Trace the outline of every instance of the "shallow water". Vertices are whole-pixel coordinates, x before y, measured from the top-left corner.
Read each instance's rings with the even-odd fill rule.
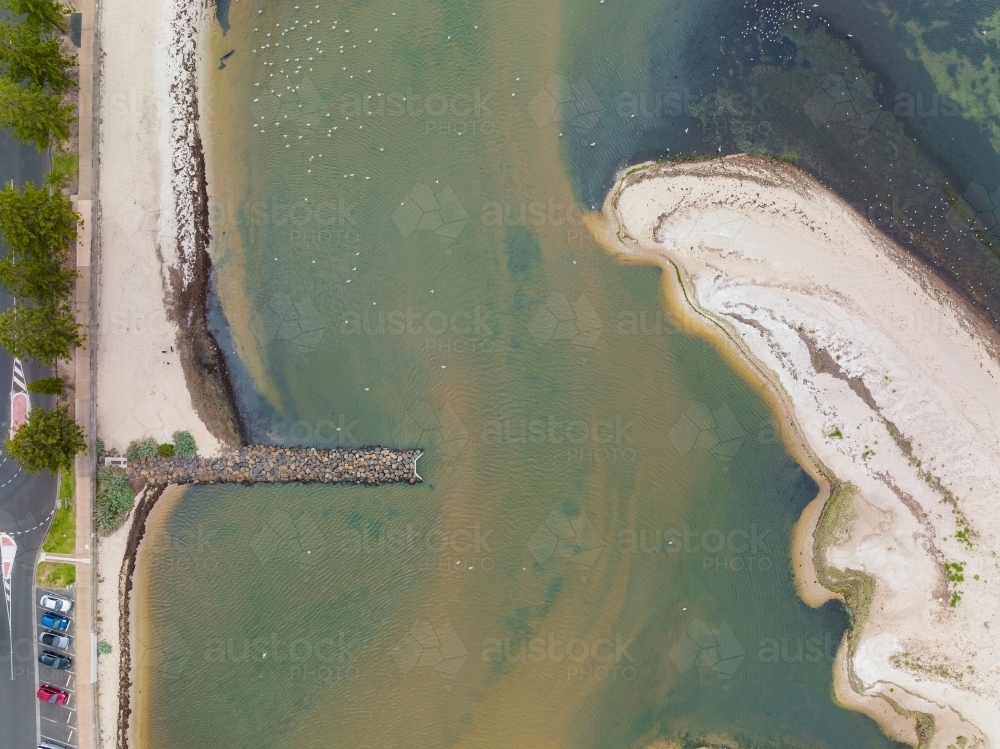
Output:
[[[263,744],[276,747],[496,745],[641,746],[663,736],[693,743],[707,738],[749,746],[890,746],[872,721],[832,703],[830,660],[848,619],[836,605],[810,611],[795,595],[788,559],[791,527],[817,488],[786,453],[762,399],[705,342],[677,332],[664,311],[659,269],[611,260],[584,228],[581,213],[599,202],[618,165],[666,153],[762,148],[799,154],[803,164],[849,193],[858,164],[842,161],[844,150],[866,144],[867,166],[890,179],[880,155],[892,150],[901,171],[939,186],[949,177],[925,154],[890,120],[831,136],[804,113],[803,104],[851,51],[812,21],[772,43],[765,24],[780,10],[719,3],[510,3],[491,8],[452,3],[226,6],[227,34],[213,30],[212,55],[236,52],[208,73],[203,125],[208,138],[219,327],[255,439],[313,445],[388,443],[425,448],[418,487],[204,487],[188,491],[152,545],[146,642],[152,649],[140,680],[156,709],[144,717],[152,747]],[[990,268],[991,256],[981,243],[968,251]]]

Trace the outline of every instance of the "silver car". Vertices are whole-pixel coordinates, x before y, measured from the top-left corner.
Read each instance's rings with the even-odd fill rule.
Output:
[[[73,601],[69,599],[51,594],[44,594],[40,600],[40,606],[45,609],[57,612],[67,612],[73,607]]]
[[[52,631],[44,631],[39,634],[38,638],[38,642],[45,645],[62,649],[68,649],[71,641],[69,636]]]

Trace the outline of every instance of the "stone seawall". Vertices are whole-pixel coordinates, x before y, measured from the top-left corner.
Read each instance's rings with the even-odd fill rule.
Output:
[[[235,450],[230,450],[212,458],[155,457],[149,460],[129,461],[125,472],[131,480],[151,484],[280,483],[305,482],[350,484],[373,484],[406,482],[414,484],[422,480],[417,473],[416,462],[421,454],[419,450],[392,450],[380,447],[342,449],[290,448],[272,446],[252,445]]]

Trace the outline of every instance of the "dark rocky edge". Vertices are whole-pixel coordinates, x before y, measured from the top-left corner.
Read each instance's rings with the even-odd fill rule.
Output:
[[[134,516],[119,577],[119,644],[120,652],[118,697],[119,701],[118,722],[116,727],[117,749],[127,749],[130,717],[132,712],[130,702],[132,682],[131,637],[130,633],[132,612],[131,601],[138,547],[145,534],[146,522],[153,507],[167,486],[161,485],[156,487],[152,487],[141,497],[134,510]]]
[[[176,254],[179,264],[176,268],[166,263],[171,287],[166,294],[167,315],[178,327],[176,342],[188,389],[196,412],[213,436],[231,447],[246,445],[247,437],[223,354],[208,324],[208,294],[212,265],[208,250],[210,241],[209,206],[206,168],[203,144],[198,125],[200,120],[197,79],[197,45],[188,43],[202,11],[197,4],[181,4],[172,23],[173,47],[177,52],[180,71],[170,87],[172,160],[173,173],[172,186],[178,227]]]
[[[418,450],[392,450],[382,447],[320,449],[252,445],[236,450],[227,450],[215,457],[171,458],[155,457],[151,459],[129,462],[126,473],[135,485],[196,484],[236,483],[242,484],[306,482],[348,484],[416,483],[421,481],[416,469],[416,461],[422,453]]]

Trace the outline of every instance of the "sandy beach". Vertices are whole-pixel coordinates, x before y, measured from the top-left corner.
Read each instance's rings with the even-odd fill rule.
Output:
[[[191,431],[203,455],[215,454],[222,442],[239,443],[235,414],[218,348],[204,326],[205,288],[209,272],[206,193],[195,89],[196,32],[209,11],[201,6],[172,2],[110,0],[101,9],[101,78],[99,166],[99,277],[96,328],[91,334],[97,350],[97,433],[109,448],[124,449],[131,440],[147,436],[169,443],[174,430]]]
[[[1000,654],[991,631],[1000,605],[995,581],[1000,569],[993,551],[1000,529],[996,498],[1000,492],[1000,365],[996,338],[951,291],[836,196],[792,165],[755,157],[736,156],[712,161],[640,166],[621,176],[605,205],[604,241],[613,250],[664,265],[668,299],[691,327],[700,328],[750,367],[750,378],[769,382],[775,408],[793,415],[786,437],[792,449],[799,438],[806,468],[837,486],[854,485],[837,511],[837,526],[815,530],[822,514],[819,502],[811,504],[799,526],[793,555],[801,594],[812,606],[831,596],[817,589],[817,579],[832,587],[847,578],[874,581],[874,595],[856,607],[858,628],[841,645],[835,676],[838,701],[878,719],[891,736],[933,747],[1000,745]]]

